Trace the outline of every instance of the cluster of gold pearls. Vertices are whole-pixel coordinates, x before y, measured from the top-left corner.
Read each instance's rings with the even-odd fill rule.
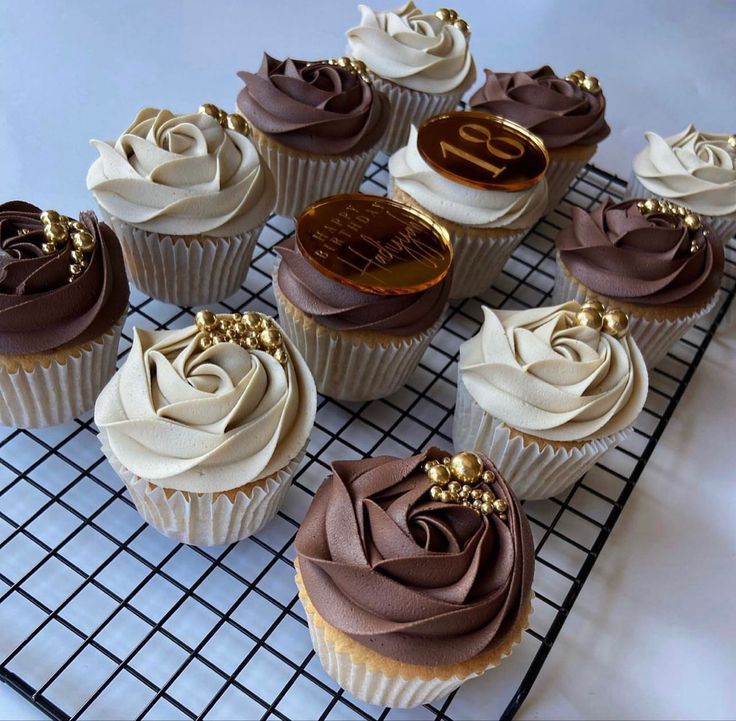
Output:
[[[236,344],[249,350],[262,350],[273,356],[282,366],[288,362],[288,355],[283,343],[283,337],[271,318],[261,313],[250,311],[245,313],[217,314],[205,309],[198,312],[195,317],[195,325],[202,334],[200,341],[200,349],[205,350],[215,345],[228,342]]]
[[[349,71],[359,76],[365,83],[371,83],[366,64],[360,60],[351,58],[347,56],[341,56],[343,57],[327,60],[328,65],[340,67]]]
[[[658,213],[668,215],[680,219],[687,229],[693,231],[702,230],[703,237],[706,238],[709,234],[708,228],[703,228],[703,223],[701,217],[690,209],[666,199],[658,198],[648,198],[650,199],[638,201],[637,207],[641,213]],[[699,248],[697,240],[694,236],[691,241],[690,252],[695,253]]]
[[[612,307],[607,307],[598,300],[588,299],[582,305],[576,316],[577,325],[589,327],[608,334],[616,338],[623,338],[628,331],[629,319],[625,311]]]
[[[245,135],[249,135],[250,129],[245,119],[240,114],[230,114],[213,104],[209,103],[205,103],[199,107],[199,112],[210,116],[217,120],[223,128],[232,130]]]
[[[480,457],[472,452],[461,452],[452,457],[445,457],[442,461],[432,460],[426,462],[423,468],[431,484],[430,495],[433,500],[443,503],[456,503],[472,509],[481,515],[497,514],[502,521],[507,520],[508,505],[505,499],[497,498],[489,486],[495,479],[495,474],[489,470],[485,470]],[[485,484],[487,488],[481,488],[480,484]]]
[[[71,239],[73,247],[70,256],[69,275],[68,279],[70,283],[80,276],[89,263],[89,256],[95,248],[95,238],[80,221],[73,221],[53,210],[47,210],[40,213],[40,219],[43,224],[43,230],[45,241],[42,245],[43,254],[49,255],[55,253]]]
[[[465,20],[459,17],[457,12],[453,9],[445,8],[439,8],[434,15],[444,22],[452,24],[465,34],[469,33],[469,25]]]
[[[575,85],[592,94],[597,94],[601,92],[601,88],[597,76],[588,75],[582,70],[577,69],[564,78],[566,80]]]

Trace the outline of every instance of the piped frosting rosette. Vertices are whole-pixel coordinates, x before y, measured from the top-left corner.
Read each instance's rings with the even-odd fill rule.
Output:
[[[484,291],[490,286],[522,239],[544,213],[547,203],[547,183],[544,179],[527,189],[517,191],[489,190],[462,184],[435,171],[420,154],[417,144],[417,128],[412,126],[407,145],[395,152],[388,161],[391,178],[390,195],[395,199],[423,210],[445,225],[450,233],[454,249],[453,283],[450,293],[451,298],[471,297]]]
[[[650,368],[655,366],[675,343],[702,317],[712,310],[717,300],[724,266],[724,248],[709,225],[686,208],[652,198],[615,203],[608,198],[590,212],[574,207],[571,223],[560,231],[556,237],[557,269],[553,297],[556,302],[571,299],[581,301],[590,296],[622,308],[630,315],[630,331]]]
[[[76,219],[20,201],[12,201],[0,205],[0,424],[19,428],[42,427],[64,423],[91,409],[100,390],[114,373],[118,346],[129,297],[129,288],[122,261],[122,253],[116,235],[91,212],[84,212]]]
[[[466,21],[448,14],[444,20],[438,14],[425,14],[410,1],[396,10],[376,12],[365,5],[358,5],[361,16],[359,25],[347,31],[348,54],[365,63],[377,87],[386,93],[391,103],[392,120],[382,144],[385,152],[391,153],[406,142],[410,127],[433,115],[454,109],[464,93],[475,81],[475,67],[469,48],[470,33]]]
[[[435,500],[427,467],[449,455],[437,449],[432,450],[407,458],[382,457],[333,463],[332,472],[319,489],[296,538],[298,559],[297,579],[318,656],[328,672],[347,690],[370,703],[402,707],[428,703],[499,663],[520,639],[531,609],[534,564],[533,542],[528,522],[509,487],[489,459],[468,453],[490,479],[487,488],[504,510],[502,515],[484,515],[466,504]]]
[[[181,304],[194,304],[219,300],[233,293],[245,278],[254,246],[261,229],[275,202],[275,187],[272,175],[246,133],[223,126],[219,120],[205,112],[176,115],[168,110],[148,108],[141,111],[130,126],[114,143],[92,140],[100,155],[88,172],[87,185],[121,238],[129,273],[134,283],[145,292],[160,299]],[[207,266],[210,271],[204,276],[198,271]]]
[[[730,240],[736,233],[736,135],[700,132],[691,124],[681,132],[666,139],[653,132],[644,133],[648,145],[634,158],[633,171],[627,191],[628,198],[646,197],[653,195],[677,202],[708,218],[711,226],[724,243]]]
[[[142,516],[164,534],[188,543],[206,545],[233,542],[254,533],[274,515],[303,454],[314,420],[316,394],[311,376],[298,352],[273,322],[253,313],[246,315],[263,324],[258,333],[269,331],[283,351],[280,355],[254,343],[252,349],[241,343],[213,337],[196,326],[174,331],[150,331],[136,328],[129,358],[100,395],[94,414],[106,455],[125,482]]]
[[[573,301],[558,306],[517,311],[495,311],[484,307],[484,322],[479,333],[460,347],[458,393],[453,432],[455,445],[492,454],[501,472],[521,498],[536,499],[558,494],[584,474],[603,452],[625,439],[645,403],[648,377],[643,357],[629,334],[622,337],[579,323],[580,305]]]

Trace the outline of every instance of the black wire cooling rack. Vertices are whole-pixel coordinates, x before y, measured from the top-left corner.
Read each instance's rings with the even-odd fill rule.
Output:
[[[196,549],[171,542],[141,521],[123,486],[100,453],[90,413],[62,427],[38,431],[0,430],[0,677],[53,718],[264,719],[511,718],[528,694],[584,583],[734,295],[736,284],[736,243],[727,248],[727,264],[721,301],[706,323],[692,330],[653,373],[647,405],[627,443],[611,452],[563,497],[525,504],[536,541],[535,613],[522,643],[503,664],[434,705],[409,711],[374,708],[347,695],[324,673],[313,652],[293,580],[294,534],[332,460],[384,453],[406,456],[433,443],[451,449],[451,421],[455,396],[458,346],[480,328],[481,298],[453,304],[449,316],[406,387],[387,399],[357,405],[319,398],[316,424],[305,461],[277,517],[256,537],[229,547]],[[553,237],[567,221],[571,204],[590,209],[607,194],[620,199],[625,182],[590,165],[583,170],[559,208],[535,227],[482,300],[494,307],[529,307],[547,303],[554,279]],[[245,287],[215,310],[276,312],[270,277],[273,245],[289,234],[293,224],[275,216],[263,231]],[[192,323],[193,310],[159,303],[134,290],[119,358],[128,353],[133,325],[155,328],[180,327]],[[387,179],[386,163],[373,164],[362,190],[383,194]]]

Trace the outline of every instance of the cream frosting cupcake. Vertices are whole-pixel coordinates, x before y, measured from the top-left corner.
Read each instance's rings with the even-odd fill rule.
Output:
[[[467,22],[451,10],[442,9],[433,14],[425,14],[410,1],[395,10],[376,11],[365,5],[358,5],[361,16],[359,25],[347,31],[348,53],[365,64],[376,86],[387,95],[391,104],[391,119],[389,128],[381,143],[385,153],[391,153],[406,143],[411,125],[420,123],[426,118],[455,108],[464,94],[475,81],[475,67],[469,48],[470,32]]]
[[[163,534],[185,543],[205,546],[235,542],[255,533],[275,515],[303,456],[315,418],[316,394],[313,380],[300,354],[272,320],[257,313],[217,315],[201,310],[194,326],[172,331],[149,331],[135,327],[133,345],[125,363],[99,396],[94,410],[104,454],[125,483],[142,517]]]
[[[635,342],[625,331],[625,316],[611,309],[604,317],[604,325],[599,331],[591,321],[602,308],[569,302],[558,306],[506,311],[484,308],[484,322],[478,334],[460,346],[458,389],[453,431],[454,446],[475,449],[493,457],[499,469],[521,499],[538,499],[557,495],[578,480],[605,451],[625,440],[646,401],[648,382],[647,368]]]
[[[238,116],[229,116],[208,103],[197,113],[178,115],[166,110],[148,108],[141,111],[130,126],[115,142],[91,141],[100,154],[87,174],[87,185],[121,239],[128,272],[135,285],[157,299],[182,305],[192,305],[222,300],[236,291],[244,281],[258,236],[275,203],[275,189],[273,177],[247,134],[248,128]]]
[[[388,166],[391,177],[390,195],[398,201],[416,208],[430,215],[447,228],[453,243],[454,253],[454,271],[450,297],[454,299],[476,296],[489,288],[516,247],[544,213],[547,205],[547,185],[544,176],[529,187],[518,191],[479,188],[467,183],[438,166],[431,167],[422,156],[417,143],[418,133],[417,128],[412,126],[408,144],[391,155]]]
[[[666,139],[653,132],[644,133],[648,145],[634,158],[632,173],[627,191],[627,198],[638,198],[653,195],[678,203],[705,217],[722,242],[727,243],[736,233],[736,135],[700,132],[691,124],[681,132]]]

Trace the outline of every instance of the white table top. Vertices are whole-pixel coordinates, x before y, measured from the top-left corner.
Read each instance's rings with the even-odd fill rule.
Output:
[[[519,717],[524,718],[732,718],[736,713],[736,691],[733,684],[736,575],[735,483],[727,448],[731,441],[736,392],[733,366],[736,349],[736,313],[734,309],[722,326],[616,526]],[[0,199],[19,198],[68,211],[92,206],[85,184],[86,171],[95,155],[88,138],[114,138],[144,104],[166,106],[180,111],[208,101],[230,108],[240,87],[235,71],[257,68],[264,48],[276,56],[319,57],[342,54],[342,33],[358,16],[353,4],[342,0],[282,0],[278,3],[194,2],[128,0],[124,7],[117,3],[4,0],[0,37],[0,153]],[[651,0],[645,5],[634,0],[592,4],[581,0],[535,0],[503,6],[483,0],[465,0],[459,9],[472,25],[474,53],[479,68],[528,69],[548,62],[562,73],[580,67],[600,76],[607,98],[612,136],[601,145],[595,163],[624,177],[647,128],[670,134],[692,122],[705,129],[731,132],[736,114],[736,76],[729,67],[736,7],[730,3]],[[42,713],[0,684],[0,719],[43,718]]]

